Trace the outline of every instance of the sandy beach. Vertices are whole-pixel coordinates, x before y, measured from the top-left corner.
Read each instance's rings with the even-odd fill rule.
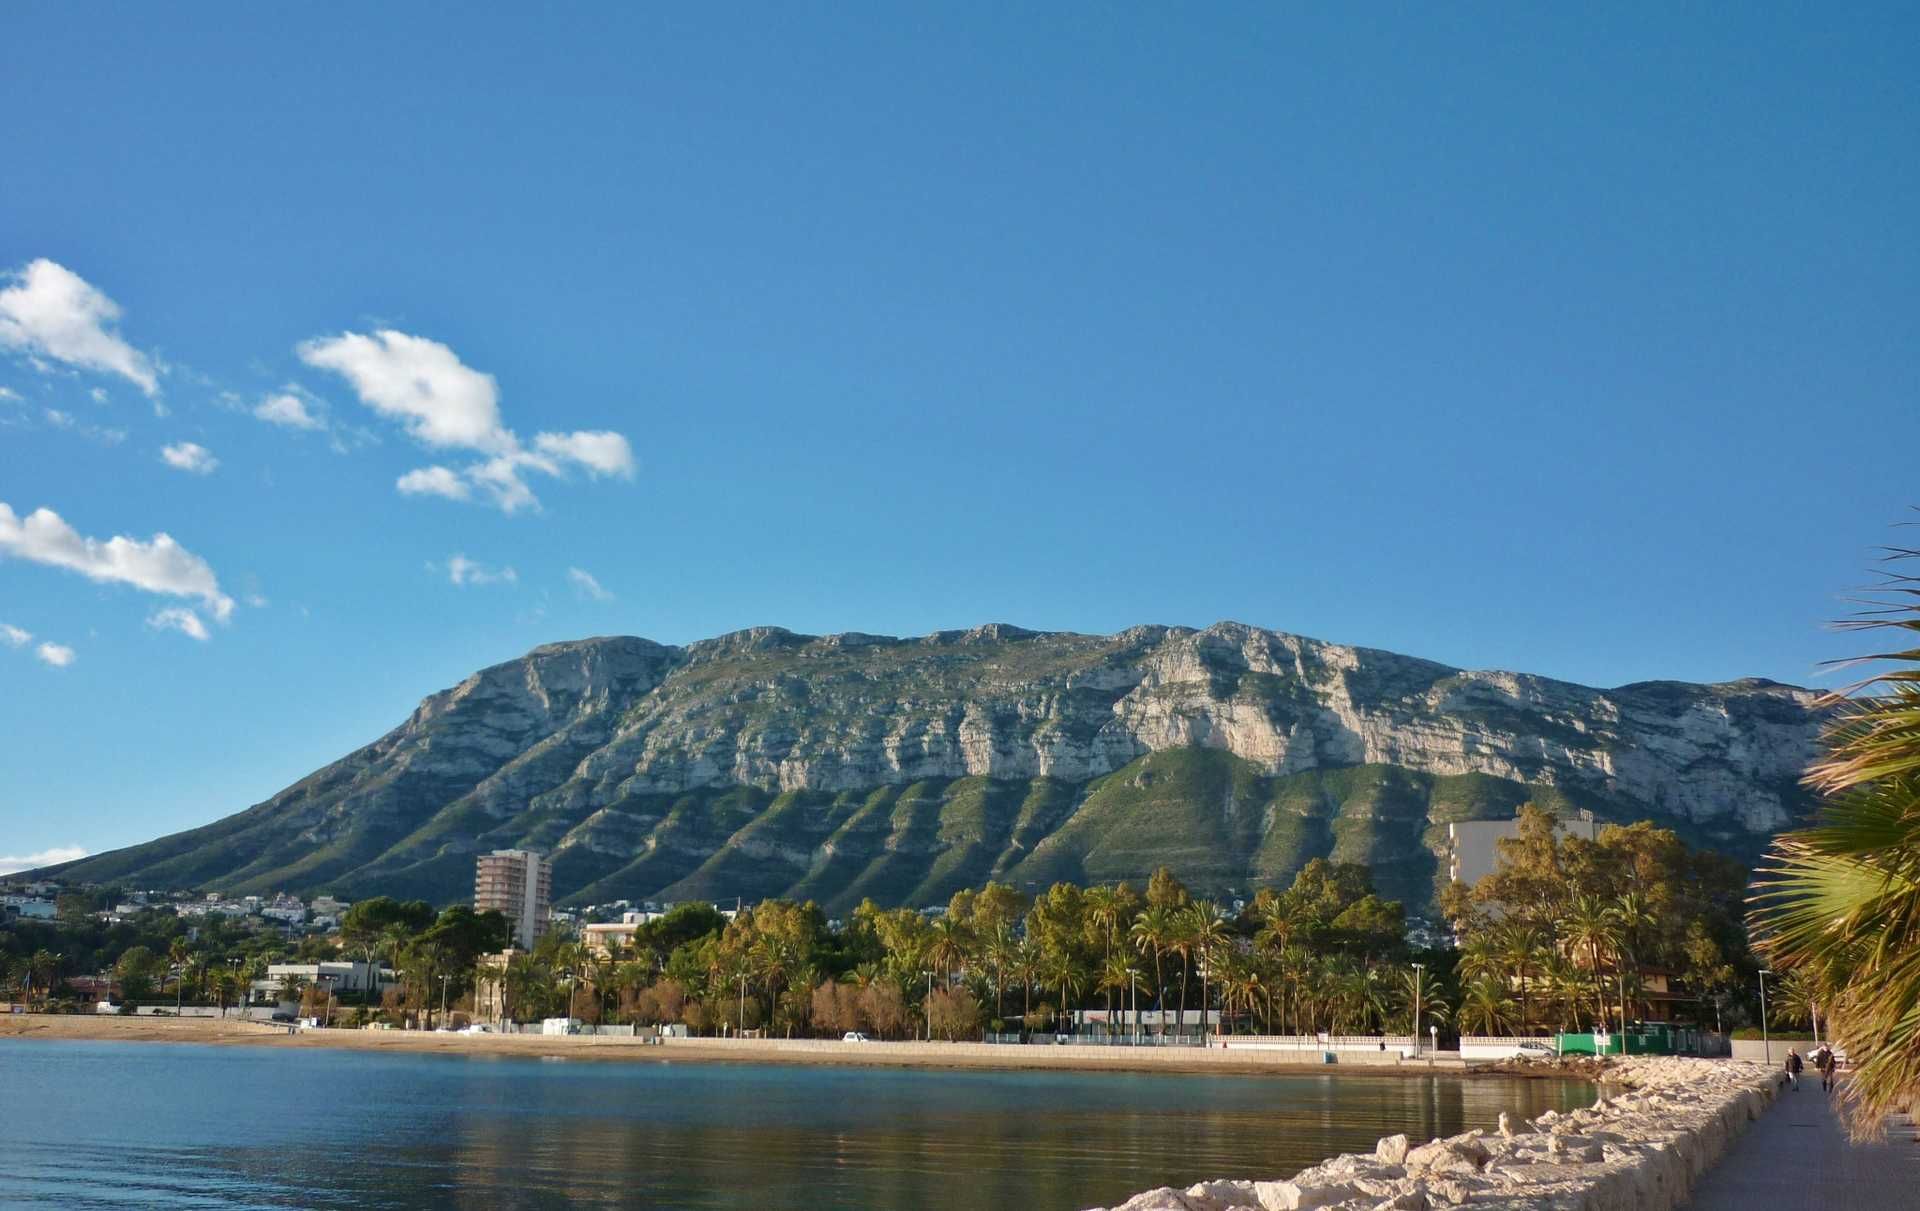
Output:
[[[1348,1053],[1336,1064],[1304,1063],[1293,1053],[1214,1049],[1077,1046],[1020,1046],[935,1042],[846,1043],[832,1040],[671,1039],[658,1046],[628,1038],[591,1036],[467,1035],[418,1031],[314,1030],[289,1034],[284,1026],[220,1019],[20,1014],[0,1016],[0,1044],[80,1040],[285,1048],[318,1048],[491,1057],[531,1057],[588,1061],[836,1064],[939,1068],[1062,1069],[1127,1072],[1305,1072],[1378,1077],[1496,1072],[1495,1066],[1404,1064]]]

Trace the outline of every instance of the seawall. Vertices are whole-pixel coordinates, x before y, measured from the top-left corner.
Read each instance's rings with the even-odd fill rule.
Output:
[[[1732,1060],[1631,1057],[1609,1061],[1603,1079],[1613,1088],[1590,1108],[1563,1114],[1551,1111],[1516,1126],[1503,1113],[1498,1131],[1477,1130],[1416,1145],[1402,1134],[1381,1139],[1372,1154],[1342,1154],[1284,1180],[1215,1180],[1180,1190],[1168,1187],[1141,1193],[1111,1211],[1422,1211],[1470,1204],[1477,1211],[1669,1211],[1682,1205],[1695,1183],[1719,1160],[1732,1140],[1773,1103],[1780,1078],[1763,1064]]]

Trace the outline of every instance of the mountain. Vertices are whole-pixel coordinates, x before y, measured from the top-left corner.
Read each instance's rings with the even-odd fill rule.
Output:
[[[1196,888],[1225,893],[1285,880],[1314,855],[1371,863],[1382,890],[1421,905],[1434,896],[1448,820],[1507,817],[1526,798],[1622,821],[1651,818],[1698,842],[1747,858],[1810,806],[1796,779],[1813,751],[1819,724],[1813,692],[1757,679],[1710,685],[1650,681],[1603,691],[1525,674],[1462,670],[1423,660],[1223,622],[1203,630],[1145,625],[1111,636],[1032,632],[1000,624],[906,640],[854,633],[817,637],[760,627],[677,648],[622,636],[545,645],[425,699],[399,728],[249,809],[207,826],[54,868],[66,877],[147,887],[419,897],[444,903],[469,897],[475,853],[517,845],[552,853],[556,900],[808,897],[839,911],[870,895],[883,903],[930,904],[990,878],[1021,884],[1143,878],[1164,862]]]

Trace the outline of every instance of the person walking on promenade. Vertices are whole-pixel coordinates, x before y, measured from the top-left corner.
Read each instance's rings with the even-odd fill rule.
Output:
[[[1785,1067],[1793,1089],[1798,1090],[1798,1077],[1804,1066],[1802,1058],[1796,1049],[1790,1047],[1786,1060]]]
[[[1835,1087],[1837,1064],[1837,1060],[1830,1045],[1823,1045],[1816,1056],[1816,1066],[1821,1074],[1823,1092],[1829,1092]]]

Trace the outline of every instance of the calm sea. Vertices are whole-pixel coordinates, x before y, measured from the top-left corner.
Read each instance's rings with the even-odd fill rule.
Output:
[[[1422,1137],[1493,1124],[1502,1109],[1529,1114],[1591,1102],[1586,1083],[1489,1079],[1035,1073],[484,1059],[142,1044],[17,1042],[0,1044],[0,1205],[44,1207],[553,1208],[576,1206],[745,1209],[908,1208],[937,1211],[1014,1206],[1065,1211],[1118,1201],[1143,1188],[1215,1177],[1280,1177],[1334,1152],[1364,1149],[1395,1130]]]

